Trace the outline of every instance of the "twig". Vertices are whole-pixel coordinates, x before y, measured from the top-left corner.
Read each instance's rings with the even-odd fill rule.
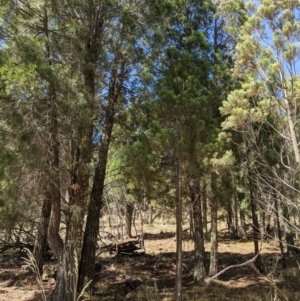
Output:
[[[84,287],[81,292],[77,299],[77,301],[81,300],[80,299],[83,295],[85,291],[91,283],[92,281],[91,279]]]

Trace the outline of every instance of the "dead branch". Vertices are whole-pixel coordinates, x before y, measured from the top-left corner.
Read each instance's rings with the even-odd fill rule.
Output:
[[[259,255],[259,251],[253,258],[243,263],[229,266],[221,271],[215,275],[205,280],[208,283],[214,279],[218,277],[230,269],[235,268],[241,267],[249,265],[254,264],[254,263],[258,257]]]
[[[17,249],[22,250],[26,248],[32,250],[33,250],[33,246],[34,245],[25,243],[17,242],[15,242],[10,243],[1,243],[0,246],[0,253],[2,253],[8,250],[13,249]]]
[[[112,253],[115,252],[118,254],[123,253],[132,253],[137,250],[139,250],[143,248],[142,244],[142,240],[138,239],[132,240],[132,239],[120,242],[111,243],[111,244],[104,246],[100,248],[101,253],[105,251]]]
[[[261,248],[258,253],[251,259],[243,263],[229,266],[221,271],[215,275],[205,280],[205,282],[209,283],[210,282],[214,279],[218,277],[230,269],[235,268],[237,268],[245,266],[250,266],[255,272],[260,279],[264,280],[270,284],[273,288],[275,293],[275,296],[274,301],[275,301],[279,300],[277,296],[278,292],[284,299],[284,300],[288,301],[288,299],[284,292],[277,287],[275,283],[262,274],[260,272],[254,264],[259,255],[261,251]]]

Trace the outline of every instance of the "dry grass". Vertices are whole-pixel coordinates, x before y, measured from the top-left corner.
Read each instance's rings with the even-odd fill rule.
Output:
[[[103,254],[98,259],[98,268],[96,274],[96,281],[95,294],[90,297],[88,293],[84,294],[84,299],[107,301],[170,301],[174,301],[175,273],[175,247],[176,243],[175,232],[175,225],[172,221],[161,222],[157,219],[154,225],[144,225],[146,255],[133,257],[127,256],[118,256],[113,258],[108,254]],[[187,238],[183,242],[183,301],[200,301],[274,301],[274,291],[270,285],[256,275],[251,268],[246,266],[238,269],[229,270],[212,283],[202,283],[194,284],[193,279],[193,242]],[[300,300],[300,294],[298,290],[300,283],[300,270],[297,263],[300,259],[296,256],[287,259],[288,268],[282,270],[279,252],[278,243],[273,240],[269,243],[265,243],[262,250],[261,263],[264,270],[264,275],[270,278],[288,297],[290,301]],[[243,263],[253,257],[253,241],[244,242],[230,240],[220,233],[219,248],[219,271],[233,264]],[[0,269],[0,301],[42,300],[41,293],[36,284],[34,279],[27,279],[20,277],[9,287],[7,286],[8,280],[1,276],[5,271]],[[210,243],[205,244],[207,267],[209,262]],[[18,273],[13,271],[10,277]],[[21,279],[25,283],[20,287]],[[189,225],[183,225],[184,230]],[[48,285],[43,283],[44,287]],[[20,267],[17,271],[21,271]]]

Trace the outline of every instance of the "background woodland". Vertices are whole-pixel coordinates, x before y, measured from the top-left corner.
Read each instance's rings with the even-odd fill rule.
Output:
[[[285,246],[289,254],[297,253],[295,246],[299,233],[300,154],[299,147],[300,65],[300,2],[291,0],[261,0],[257,1],[227,0],[147,0],[84,0],[23,0],[17,1],[1,0],[0,8],[0,243],[25,242],[34,244],[33,252],[38,268],[42,271],[45,247],[49,246],[58,261],[56,285],[52,295],[53,300],[71,301],[94,277],[101,217],[108,216],[109,232],[117,239],[143,234],[143,225],[170,215],[176,217],[176,300],[181,300],[183,220],[189,219],[189,234],[194,240],[194,281],[198,282],[217,273],[218,257],[217,221],[224,218],[230,238],[253,239],[253,253],[258,254],[260,241],[270,236],[275,237],[280,245],[282,261],[285,266]],[[209,271],[205,269],[204,242],[211,241]]]

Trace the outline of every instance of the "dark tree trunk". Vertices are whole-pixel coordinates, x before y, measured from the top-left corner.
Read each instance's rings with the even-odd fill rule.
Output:
[[[181,184],[182,170],[181,161],[178,154],[177,162],[177,166],[176,187],[176,272],[175,295],[175,301],[181,301],[182,299],[182,182]]]
[[[235,229],[233,221],[234,217],[233,219],[233,214],[231,205],[230,203],[227,207],[227,221],[228,231],[230,239],[234,239],[235,237]]]
[[[213,172],[212,171],[211,178],[211,198],[210,202],[211,214],[211,239],[210,237],[211,244],[210,257],[210,261],[209,276],[213,276],[217,273],[218,257],[218,250],[217,229],[217,211],[218,207],[217,196],[217,175]]]
[[[126,221],[126,235],[130,238],[132,238],[132,220],[134,207],[132,203],[126,203]]]
[[[102,199],[107,162],[109,148],[114,121],[115,113],[115,107],[120,96],[122,86],[125,74],[125,66],[123,62],[121,65],[120,70],[113,70],[110,83],[109,90],[108,102],[106,110],[106,116],[104,128],[98,154],[98,161],[95,172],[92,190],[88,207],[88,212],[86,224],[83,241],[83,245],[79,273],[78,289],[82,290],[86,283],[84,282],[94,280],[94,269],[97,241],[97,237],[99,230],[99,224],[100,212],[102,204]]]
[[[233,198],[233,205],[234,221],[234,227],[235,231],[234,234],[234,238],[237,238],[238,236],[238,201],[236,193],[234,193]]]
[[[61,206],[60,183],[58,174],[59,158],[59,144],[57,139],[57,135],[52,134],[55,155],[53,164],[51,165],[53,170],[57,172],[56,177],[57,181],[51,184],[49,192],[49,199],[52,198],[51,213],[48,234],[48,241],[51,248],[57,255],[58,259],[58,264],[56,281],[56,285],[52,295],[53,300],[68,301],[72,301],[76,299],[77,289],[78,265],[82,240],[82,231],[84,223],[84,217],[89,186],[89,179],[90,175],[87,166],[91,162],[92,148],[92,118],[84,123],[84,128],[79,130],[78,135],[81,139],[77,139],[77,144],[72,140],[71,147],[71,154],[74,159],[70,176],[70,184],[68,188],[68,193],[69,197],[68,208],[66,215],[66,229],[65,242],[63,242],[59,234],[61,218]],[[86,114],[91,114],[90,108],[86,107]],[[54,117],[53,120],[58,121]],[[54,129],[53,133],[57,133]]]
[[[202,211],[202,218],[203,224],[204,236],[205,240],[208,240],[208,231],[207,214],[207,187],[206,182],[204,179],[201,191],[201,201],[203,210]]]
[[[243,241],[246,241],[248,239],[247,236],[246,227],[245,214],[242,208],[240,206],[240,219],[241,233],[241,237]]]
[[[194,239],[195,231],[194,220],[193,205],[191,205],[191,207],[189,211],[190,218],[189,222],[190,220],[190,239]],[[191,200],[192,202],[192,199]]]
[[[194,250],[195,254],[194,263],[194,282],[198,282],[202,280],[206,277],[205,260],[204,236],[203,232],[202,217],[200,187],[200,180],[193,176],[190,180],[190,186],[189,188],[190,192],[190,196],[193,209],[194,231]]]
[[[254,247],[255,255],[259,252],[259,242],[258,244],[259,236],[259,228],[258,219],[256,211],[256,204],[254,190],[254,185],[252,177],[253,175],[251,171],[251,169],[248,161],[248,181],[250,196],[250,204],[252,219],[253,239],[254,243]]]
[[[151,225],[153,221],[153,207],[150,203],[149,209],[149,213],[148,224],[150,224]]]
[[[52,251],[58,259],[57,274],[56,281],[56,285],[54,290],[52,294],[53,300],[59,300],[60,296],[65,296],[65,270],[66,268],[64,264],[63,258],[64,250],[63,251],[64,246],[63,242],[59,234],[59,230],[61,219],[61,207],[60,194],[59,187],[56,187],[56,185],[52,185],[53,195],[52,193],[51,212],[49,225],[48,232],[48,242],[50,247]],[[50,193],[51,196],[51,190]]]
[[[274,202],[274,209],[277,223],[276,223],[278,234],[279,245],[281,253],[282,259],[282,264],[283,268],[286,268],[286,262],[284,254],[284,250],[283,246],[282,237],[281,227],[279,217],[279,209],[277,195],[275,188],[275,184],[273,181],[272,185],[273,183],[272,187],[274,187],[274,189],[272,189],[272,195]]]
[[[35,241],[34,246],[33,254],[37,264],[40,273],[42,272],[43,264],[43,256],[47,241],[47,234],[49,225],[49,221],[51,212],[51,200],[46,199],[45,198],[43,202],[42,213],[42,217],[38,226],[37,232],[37,236]]]
[[[43,253],[47,240],[52,251],[57,254],[60,254],[63,246],[63,242],[59,236],[59,228],[61,217],[60,170],[60,154],[59,131],[57,104],[57,96],[56,87],[51,69],[53,63],[51,54],[50,43],[48,17],[47,9],[45,9],[42,17],[43,25],[42,31],[45,37],[45,62],[47,62],[49,69],[49,74],[45,75],[41,74],[48,84],[48,94],[49,100],[48,102],[50,115],[49,132],[48,159],[47,157],[46,166],[47,178],[44,187],[44,200],[42,210],[42,216],[38,230],[38,233],[34,248],[34,254],[39,270],[42,271],[43,261]]]
[[[266,235],[266,230],[265,215],[265,211],[262,211],[260,214],[260,239],[263,240],[264,240],[264,239]]]
[[[80,252],[82,240],[82,231],[84,223],[84,209],[86,205],[89,181],[89,174],[86,165],[90,156],[91,152],[88,151],[88,146],[91,142],[91,132],[85,134],[90,138],[83,139],[80,149],[86,151],[79,151],[79,147],[77,150],[76,163],[73,165],[77,167],[73,170],[72,183],[69,188],[69,198],[68,211],[66,215],[66,229],[65,242],[63,242],[59,235],[60,215],[60,202],[56,202],[52,203],[52,209],[48,234],[49,243],[52,250],[56,250],[58,262],[56,282],[56,286],[52,294],[52,299],[62,301],[72,301],[76,299],[77,290],[78,268],[78,263],[80,256]],[[84,154],[84,156],[80,156],[80,154]],[[73,211],[75,207],[77,211]]]

